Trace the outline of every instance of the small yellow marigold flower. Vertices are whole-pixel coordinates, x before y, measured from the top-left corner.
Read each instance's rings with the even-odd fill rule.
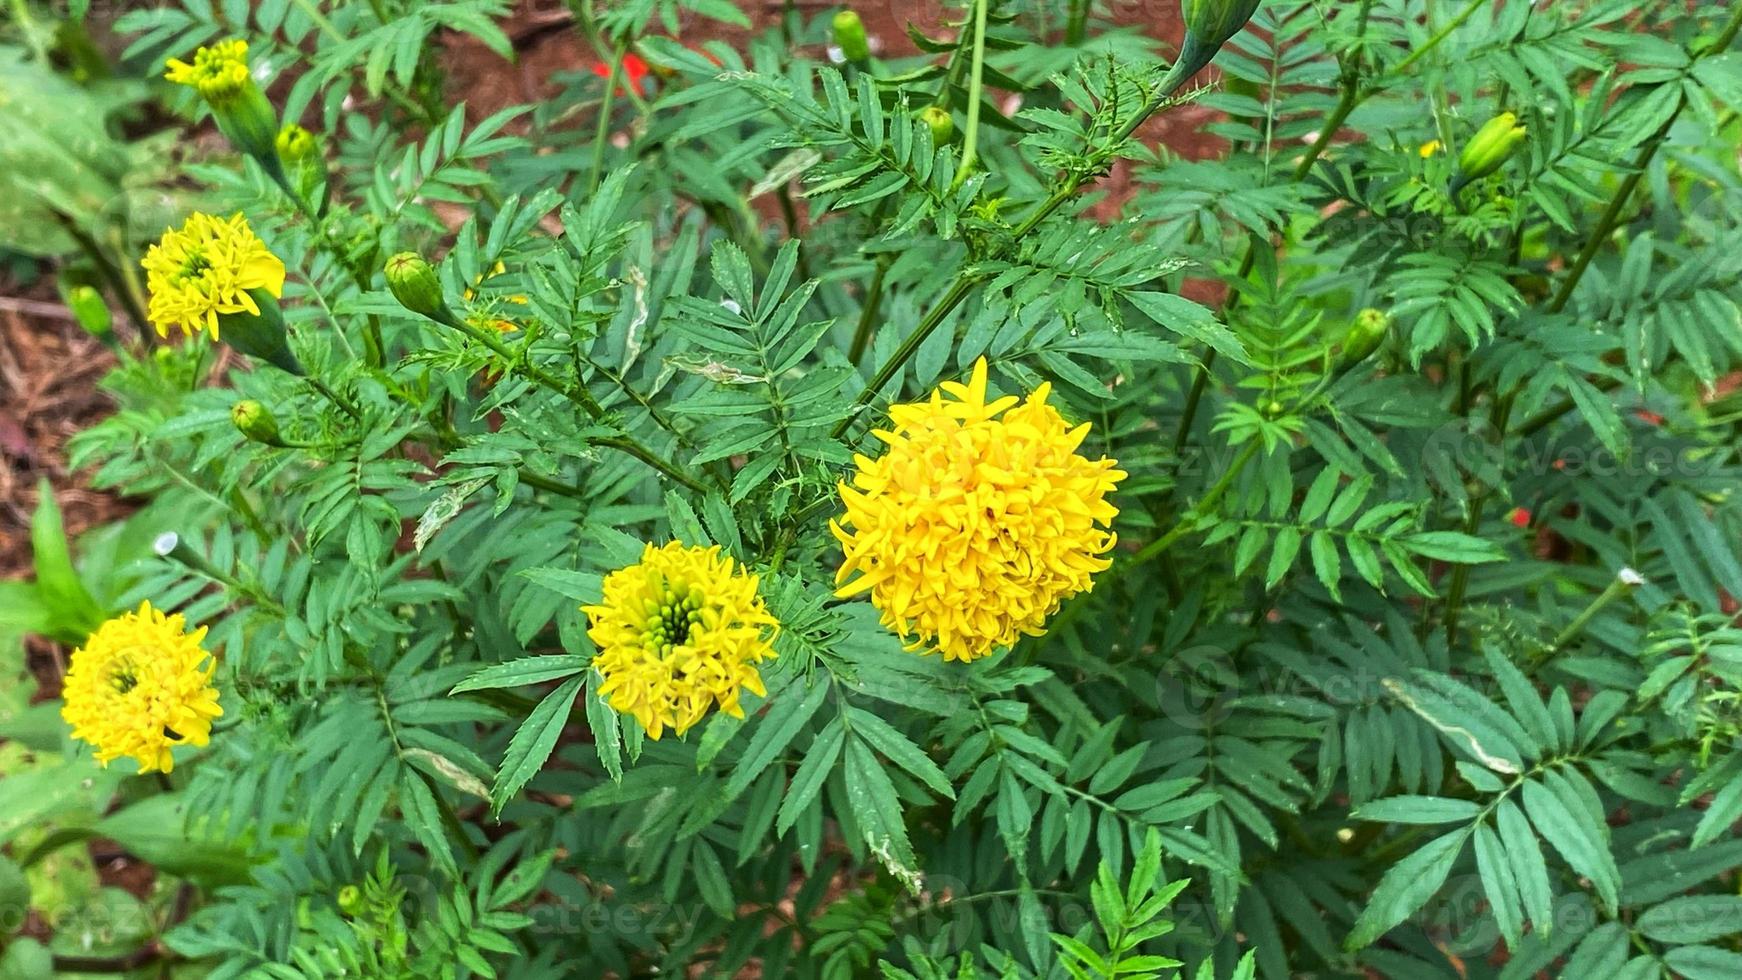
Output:
[[[96,747],[96,759],[105,766],[122,755],[138,760],[140,773],[173,770],[172,746],[208,744],[212,720],[223,713],[210,680],[216,664],[200,645],[207,629],[186,630],[181,614],[167,616],[146,602],[137,610],[105,621],[73,654],[64,680],[62,718],[73,727],[72,736]]]
[[[741,689],[766,695],[756,663],[775,656],[771,642],[779,626],[758,595],[758,577],[739,570],[717,547],[694,547],[672,542],[660,547],[647,545],[639,563],[616,571],[604,578],[602,604],[582,607],[590,622],[588,634],[599,649],[592,663],[604,680],[598,692],[614,710],[634,716],[656,741],[668,727],[681,734],[698,722],[715,706],[733,717],[744,717],[739,702]]]
[[[1418,152],[1421,158],[1426,159],[1438,154],[1443,150],[1443,145],[1441,141],[1437,139],[1432,139],[1420,145]]]
[[[1091,428],[1087,423],[1072,428],[1047,401],[1051,385],[1043,384],[1024,400],[1009,396],[986,401],[987,365],[983,358],[975,363],[969,383],[945,382],[929,401],[891,407],[892,430],[872,433],[889,447],[877,460],[857,455],[853,484],[839,486],[847,512],[830,526],[845,551],[837,595],[849,596],[868,590],[885,623],[915,648],[929,647],[950,660],[973,660],[1014,642],[1021,635],[1041,635],[1046,618],[1068,597],[1091,588],[1091,576],[1111,564],[1105,556],[1117,539],[1107,528],[1118,511],[1106,498],[1126,475],[1111,458],[1091,461],[1076,452]]]
[[[240,212],[227,219],[196,212],[178,229],[168,229],[142,260],[150,295],[148,316],[160,336],[166,336],[173,325],[189,336],[204,329],[215,341],[219,336],[219,315],[230,313],[261,314],[260,306],[247,291],[260,288],[275,298],[281,296],[286,267],[253,232]]]
[[[214,106],[222,105],[244,93],[252,82],[247,60],[248,45],[246,41],[232,38],[218,42],[209,47],[197,48],[192,64],[176,59],[167,60],[165,77],[171,82],[192,87],[205,99]]]
[[[318,149],[316,139],[310,131],[295,122],[284,124],[275,138],[275,148],[284,163],[294,164],[317,157]]]

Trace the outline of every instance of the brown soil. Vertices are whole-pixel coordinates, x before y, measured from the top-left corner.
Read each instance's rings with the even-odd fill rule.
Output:
[[[38,482],[46,478],[52,485],[69,531],[76,532],[126,514],[129,506],[109,494],[88,489],[66,469],[65,445],[72,435],[108,415],[113,408],[95,385],[115,362],[107,350],[72,321],[60,304],[46,300],[52,291],[39,288],[22,292],[0,281],[0,579],[26,576],[31,569],[30,520],[36,506]]]

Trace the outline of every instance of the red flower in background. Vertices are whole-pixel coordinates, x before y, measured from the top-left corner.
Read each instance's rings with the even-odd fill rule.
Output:
[[[642,83],[650,71],[647,62],[633,52],[625,54],[622,63],[622,69],[619,74],[635,92],[640,93],[644,91]],[[601,61],[593,64],[592,71],[597,77],[608,78],[612,75],[612,67],[609,63]],[[622,85],[618,85],[617,94],[626,95],[628,90]]]
[[[1530,511],[1522,507],[1515,507],[1508,515],[1508,519],[1514,526],[1522,529],[1529,527],[1532,519],[1532,515]]]

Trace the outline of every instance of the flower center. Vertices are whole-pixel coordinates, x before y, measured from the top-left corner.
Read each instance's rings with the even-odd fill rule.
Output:
[[[644,648],[664,658],[669,657],[675,648],[687,642],[693,626],[701,621],[702,593],[698,587],[685,587],[679,583],[667,583],[662,592],[656,592],[657,597],[646,600],[642,642]]]
[[[190,251],[183,260],[175,275],[178,283],[201,276],[211,268],[211,264],[199,249]]]
[[[124,653],[116,659],[110,670],[109,683],[118,694],[125,695],[137,688],[140,679],[136,662],[132,654]]]

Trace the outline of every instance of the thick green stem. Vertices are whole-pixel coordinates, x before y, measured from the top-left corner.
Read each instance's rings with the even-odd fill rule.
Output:
[[[974,32],[973,36],[966,125],[963,136],[963,155],[954,178],[954,185],[958,186],[964,182],[971,172],[976,159],[980,112],[983,95],[983,73],[985,49],[985,38],[990,0],[975,0],[974,11]]]
[[[849,350],[849,362],[857,366],[869,342],[882,299],[887,272],[892,260],[893,253],[885,253],[877,259],[873,277],[868,287]]]
[[[498,339],[457,319],[452,313],[444,309],[431,319],[457,330],[493,351],[506,362],[507,368],[567,398],[580,407],[595,421],[602,421],[606,414],[604,410],[583,385],[567,383],[527,360],[516,356]],[[588,438],[589,445],[618,450],[643,462],[662,474],[696,493],[706,494],[709,488],[627,434]]]
[[[628,49],[628,40],[621,40],[616,45],[599,111],[596,127],[592,158],[584,196],[590,196],[598,186],[603,169],[604,156],[609,137],[609,130],[615,96],[623,70],[623,62]]]
[[[1163,553],[1173,544],[1196,529],[1199,523],[1230,488],[1241,471],[1256,455],[1261,443],[1257,439],[1246,445],[1221,476],[1205,493],[1203,497],[1180,519],[1170,531],[1133,554],[1128,565],[1140,564]]]
[[[1070,0],[1065,33],[1065,44],[1072,46],[1080,45],[1085,40],[1087,20],[1092,0]]]
[[[1538,660],[1546,659],[1564,648],[1582,633],[1592,620],[1605,608],[1618,598],[1629,593],[1643,581],[1633,569],[1622,569],[1606,589],[1591,601],[1556,637],[1547,649],[1538,656]]]

